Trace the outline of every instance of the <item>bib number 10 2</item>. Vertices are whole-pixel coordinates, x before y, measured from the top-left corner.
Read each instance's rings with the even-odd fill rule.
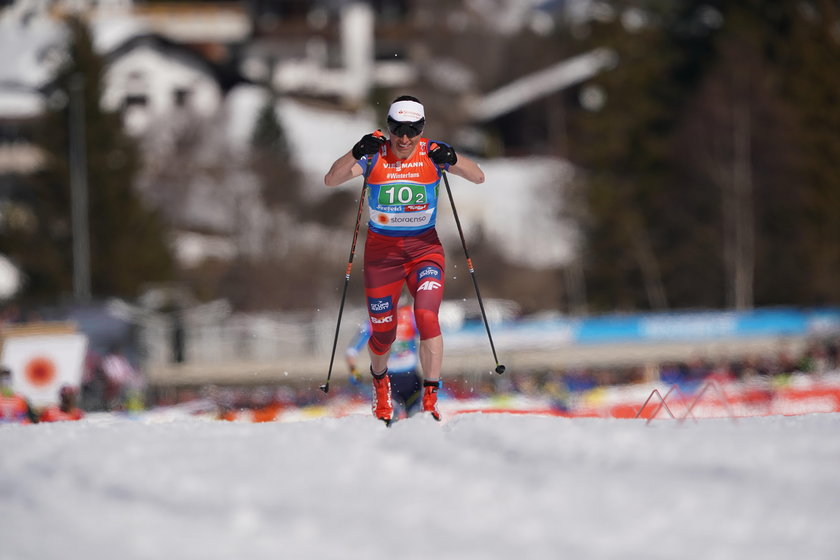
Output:
[[[426,204],[426,194],[424,185],[393,185],[381,189],[379,195],[379,203],[385,205],[410,204]]]

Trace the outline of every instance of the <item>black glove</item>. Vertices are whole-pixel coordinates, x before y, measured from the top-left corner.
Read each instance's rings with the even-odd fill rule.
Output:
[[[442,166],[447,164],[454,165],[457,161],[457,155],[454,148],[448,145],[440,144],[434,144],[434,147],[431,148],[429,152],[429,156],[437,166]]]
[[[358,160],[359,159],[366,155],[372,155],[378,152],[380,148],[386,141],[385,136],[378,132],[369,134],[362,137],[360,141],[353,146],[352,153],[353,157]]]

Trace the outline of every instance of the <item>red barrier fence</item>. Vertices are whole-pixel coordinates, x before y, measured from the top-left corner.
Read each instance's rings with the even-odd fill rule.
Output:
[[[690,417],[718,417],[731,418],[774,415],[792,415],[813,413],[840,412],[840,384],[837,380],[827,381],[799,380],[795,385],[774,387],[757,387],[741,383],[720,384],[712,379],[700,385],[697,391],[690,395],[685,395],[675,384],[663,396],[657,387],[640,406],[628,402],[610,406],[604,415],[619,418],[644,418],[649,422],[656,418],[670,417],[681,422]]]

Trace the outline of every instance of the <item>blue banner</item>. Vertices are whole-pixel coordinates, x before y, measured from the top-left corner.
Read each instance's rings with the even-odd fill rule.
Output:
[[[789,308],[773,308],[747,311],[709,311],[610,315],[581,318],[524,319],[490,325],[493,336],[499,346],[515,349],[526,347],[544,347],[561,345],[712,340],[738,338],[827,336],[840,333],[840,308],[801,309]],[[477,342],[486,336],[483,322],[477,321],[464,324],[461,328],[447,332],[447,345],[465,345]]]

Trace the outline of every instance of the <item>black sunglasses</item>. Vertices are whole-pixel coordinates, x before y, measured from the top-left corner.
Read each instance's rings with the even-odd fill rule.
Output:
[[[389,116],[387,120],[389,131],[397,137],[407,136],[407,137],[412,138],[420,134],[424,127],[425,119],[421,119],[413,122],[408,122],[398,121]]]

